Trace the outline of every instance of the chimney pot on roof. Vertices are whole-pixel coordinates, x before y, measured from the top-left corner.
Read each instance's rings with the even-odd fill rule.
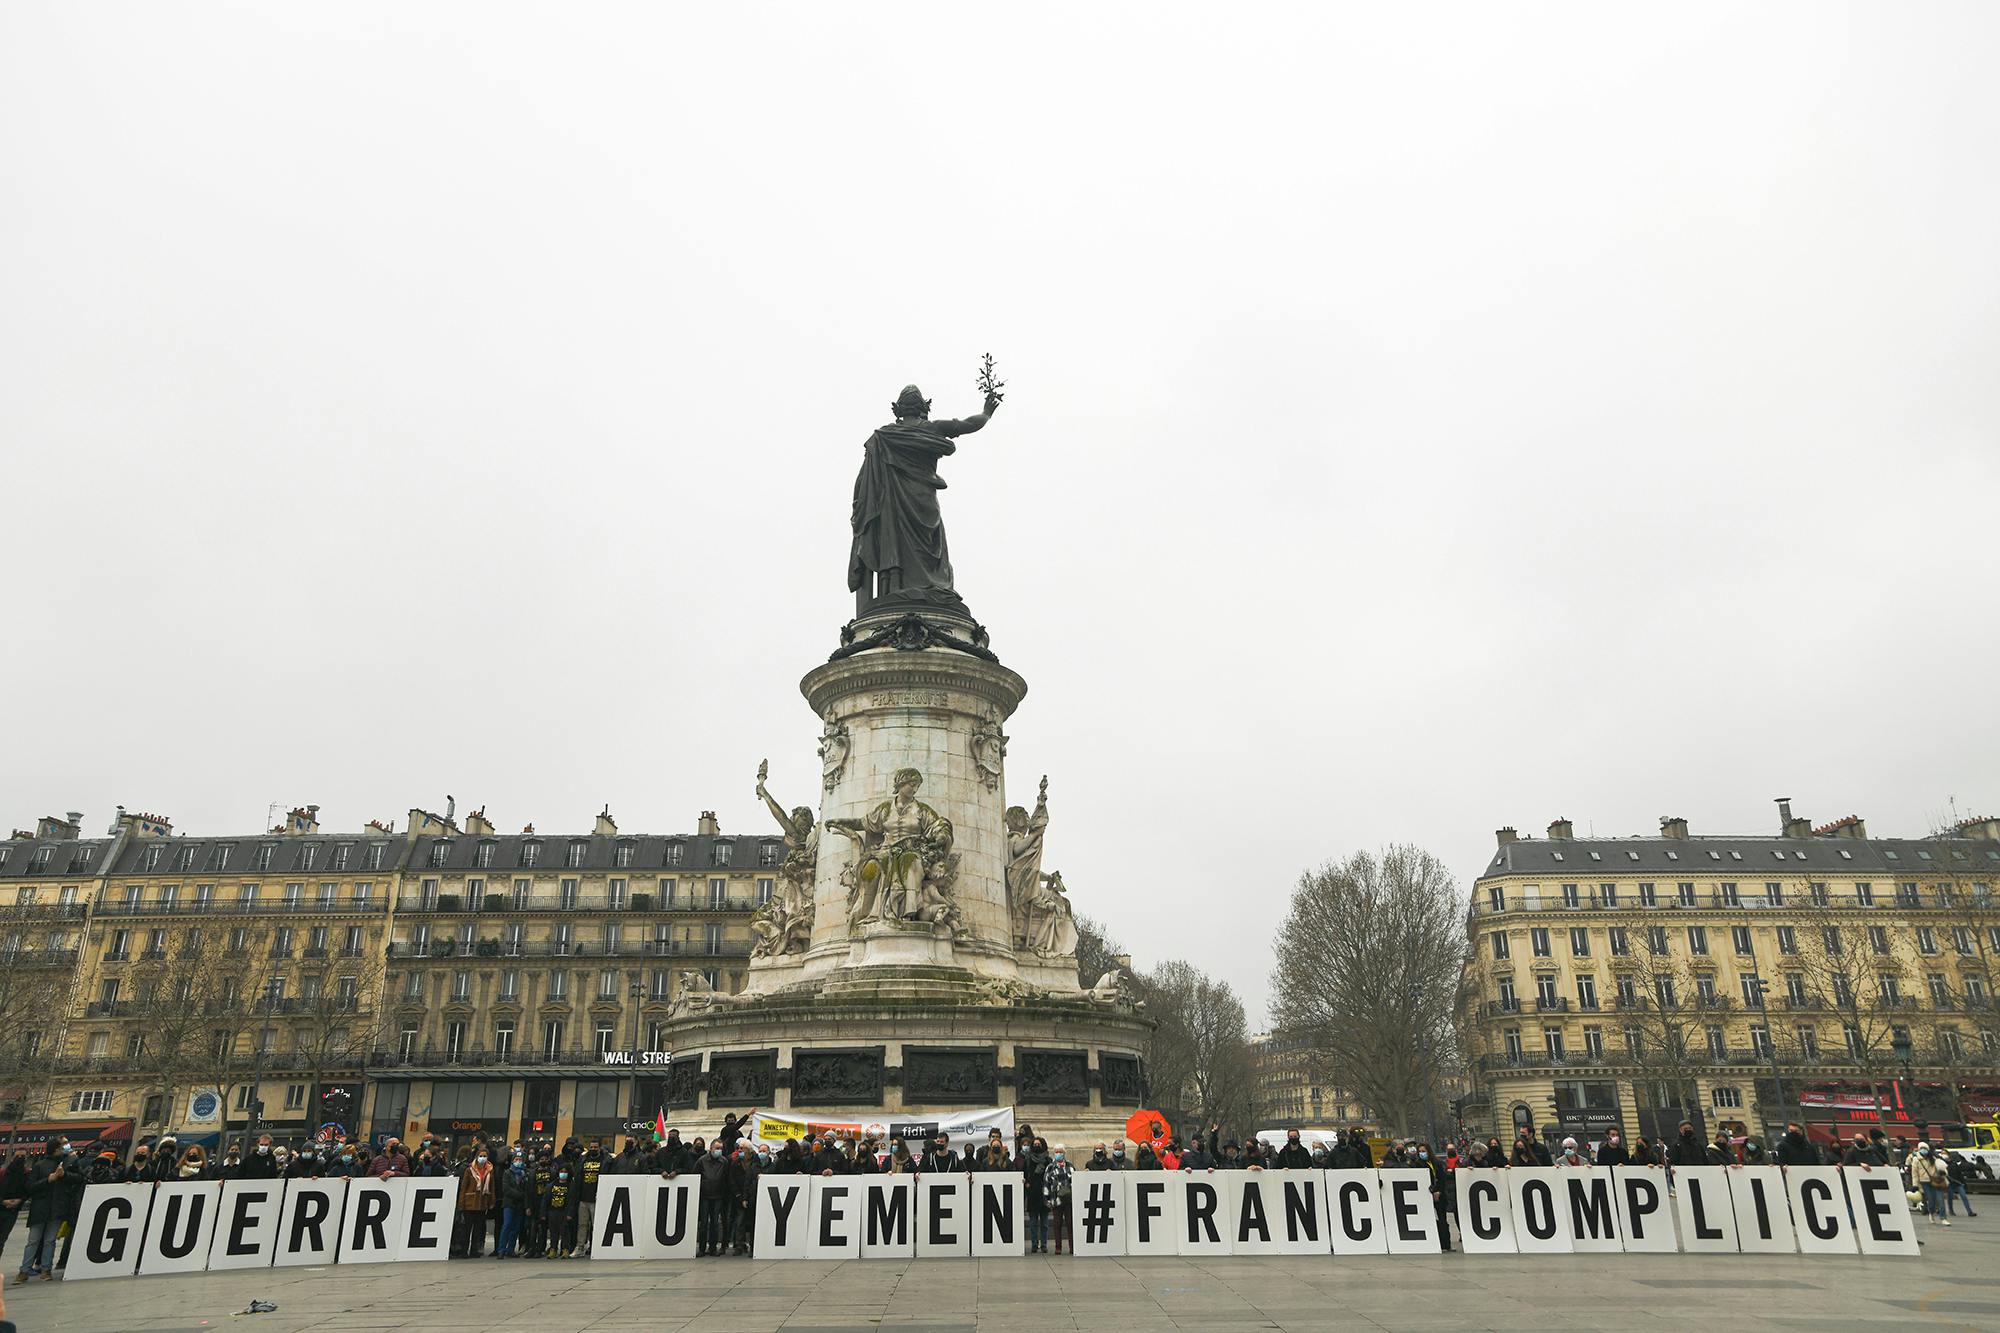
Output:
[[[1547,836],[1553,840],[1571,840],[1573,836],[1573,823],[1567,818],[1557,818],[1547,826]]]
[[[701,811],[698,821],[697,830],[698,835],[711,836],[719,836],[719,823],[714,811]]]
[[[596,818],[594,832],[596,836],[616,836],[618,830],[615,821],[610,814],[608,804]]]
[[[1976,817],[1960,821],[1955,826],[1956,836],[1987,840],[2000,840],[2000,817]]]
[[[1518,835],[1516,829],[1510,826],[1496,830],[1496,837],[1498,845],[1503,847],[1517,841]]]
[[[1685,818],[1677,817],[1661,817],[1659,821],[1661,836],[1668,839],[1685,840],[1689,837],[1688,822]]]

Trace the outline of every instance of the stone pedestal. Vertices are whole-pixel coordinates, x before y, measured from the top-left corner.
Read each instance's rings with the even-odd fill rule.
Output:
[[[805,676],[800,689],[819,721],[822,787],[811,890],[814,924],[802,951],[753,958],[744,993],[685,1001],[669,1025],[677,1101],[667,1109],[704,1128],[726,1111],[761,1107],[869,1125],[941,1111],[1007,1104],[1043,1133],[1086,1141],[1115,1135],[1144,1098],[1144,1055],[1153,1025],[1122,998],[1084,992],[1073,960],[1016,952],[1008,894],[1004,726],[1026,694],[1026,681],[993,658],[982,631],[954,600],[950,606],[881,605],[846,628],[840,652]],[[935,830],[939,819],[950,825],[952,920],[856,919],[858,866],[866,841],[877,866],[896,838],[866,835],[868,826]],[[920,776],[914,803],[896,803],[896,777],[908,769]]]

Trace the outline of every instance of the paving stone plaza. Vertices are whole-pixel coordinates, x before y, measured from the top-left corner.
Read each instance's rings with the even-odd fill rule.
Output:
[[[1409,1330],[1562,1329],[1898,1330],[2000,1328],[2000,1234],[1985,1215],[1946,1231],[1924,1228],[1922,1259],[1653,1255],[1373,1258],[1071,1259],[773,1262],[743,1259],[671,1263],[476,1260],[43,1283],[8,1289],[8,1313],[26,1333],[168,1333],[228,1327],[247,1333],[373,1329],[530,1330],[546,1333],[641,1329],[701,1333],[891,1329],[926,1333],[1077,1328],[1111,1330],[1386,1329]],[[254,1299],[277,1303],[276,1312],[233,1318]],[[19,1231],[3,1261],[8,1274],[19,1264]]]

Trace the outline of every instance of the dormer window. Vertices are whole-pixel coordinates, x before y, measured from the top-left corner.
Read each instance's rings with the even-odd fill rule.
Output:
[[[272,843],[259,844],[255,861],[255,870],[259,872],[266,872],[271,869],[275,855],[276,844]]]
[[[190,845],[179,849],[176,859],[176,870],[184,872],[193,868],[197,851],[196,846]]]
[[[490,840],[479,842],[476,848],[475,855],[475,867],[483,869],[491,867],[495,851],[496,844]]]
[[[166,849],[162,846],[156,846],[147,847],[142,858],[142,871],[152,871],[157,867]]]
[[[365,869],[377,872],[383,868],[387,847],[386,843],[377,842],[370,844],[367,850]]]
[[[311,871],[315,869],[320,847],[315,844],[306,844],[300,848],[300,854],[297,869],[304,871]]]
[[[614,860],[616,868],[626,868],[631,866],[635,848],[633,843],[627,839],[617,844],[614,855]]]
[[[577,839],[568,843],[566,850],[566,857],[565,864],[567,868],[578,868],[584,865],[588,852],[588,841]]]
[[[519,848],[518,863],[521,867],[533,867],[538,864],[541,850],[541,843],[537,840],[529,840],[521,843]]]
[[[447,866],[452,847],[451,841],[441,840],[432,844],[429,850],[428,864],[432,868],[439,868]]]
[[[668,842],[665,846],[663,856],[663,864],[667,866],[679,866],[683,862],[685,850],[685,843],[678,840]]]
[[[343,843],[335,846],[330,869],[337,872],[344,871],[349,868],[352,850],[352,845]]]
[[[731,863],[733,852],[733,843],[725,841],[716,841],[712,846],[712,864],[717,867],[728,867]]]

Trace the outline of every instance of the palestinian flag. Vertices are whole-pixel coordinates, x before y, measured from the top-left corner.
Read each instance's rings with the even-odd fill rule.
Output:
[[[656,1122],[653,1132],[654,1141],[656,1144],[664,1141],[667,1133],[667,1126],[664,1116],[664,1112],[662,1108],[657,1114]]]

